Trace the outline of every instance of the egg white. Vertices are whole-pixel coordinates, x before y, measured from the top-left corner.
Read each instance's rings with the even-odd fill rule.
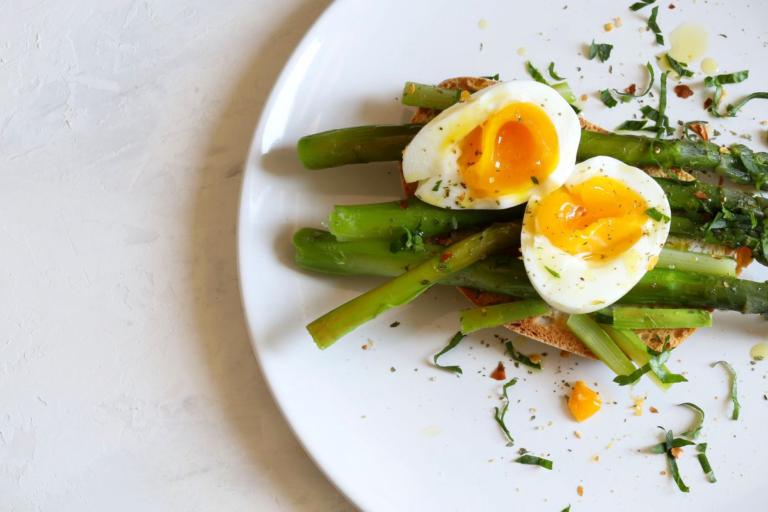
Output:
[[[669,234],[670,224],[665,220],[658,221],[649,217],[643,225],[641,237],[623,253],[611,259],[595,261],[572,255],[552,244],[546,236],[536,232],[535,211],[543,196],[539,194],[532,196],[526,208],[521,237],[521,249],[527,274],[532,284],[541,297],[554,308],[563,312],[575,314],[589,313],[613,304],[629,291],[655,264]],[[604,176],[618,180],[644,198],[649,208],[654,208],[669,218],[670,210],[667,198],[660,186],[649,176],[641,170],[609,157],[599,156],[577,164],[572,175],[565,183],[566,187],[573,186],[597,176]],[[553,275],[547,267],[560,276]]]
[[[534,81],[522,80],[499,83],[472,94],[467,101],[456,104],[445,110],[422,128],[403,152],[403,175],[406,182],[419,182],[415,195],[425,202],[439,207],[455,209],[503,209],[521,204],[528,200],[532,192],[547,193],[563,184],[573,169],[581,133],[578,117],[568,103],[551,87]],[[461,153],[459,146],[462,139],[494,113],[515,102],[533,103],[541,107],[548,116],[557,133],[559,154],[557,166],[548,177],[531,190],[505,194],[494,197],[476,198],[463,185],[457,161]]]

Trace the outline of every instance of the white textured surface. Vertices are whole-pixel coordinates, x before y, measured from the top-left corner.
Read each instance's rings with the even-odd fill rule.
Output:
[[[290,51],[327,2],[246,0],[200,1],[0,0],[0,241],[0,507],[1,511],[346,510],[351,508],[306,457],[272,402],[251,352],[239,302],[234,240],[241,169],[263,101]]]

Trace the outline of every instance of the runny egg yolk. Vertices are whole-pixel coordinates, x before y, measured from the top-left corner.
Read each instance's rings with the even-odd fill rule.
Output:
[[[458,161],[462,179],[474,197],[492,197],[514,193],[523,193],[529,190],[537,183],[544,181],[557,167],[559,156],[557,132],[546,112],[536,104],[516,101],[488,117],[483,123],[472,130],[460,143],[461,154]]]
[[[535,229],[546,236],[553,245],[572,255],[579,255],[588,260],[601,260],[610,259],[624,252],[640,239],[647,216],[647,204],[643,197],[619,180],[602,176],[597,176],[573,186],[560,188],[542,199],[535,212]]]

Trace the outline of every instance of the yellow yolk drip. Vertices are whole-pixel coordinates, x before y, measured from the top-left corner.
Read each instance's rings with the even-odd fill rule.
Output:
[[[602,401],[598,393],[589,388],[583,381],[577,381],[574,385],[571,395],[568,400],[568,408],[576,421],[581,422],[587,419],[600,410]]]
[[[647,203],[640,195],[620,181],[603,176],[599,176],[570,187],[562,187],[542,199],[535,212],[535,230],[546,236],[553,245],[572,255],[579,255],[588,260],[601,260],[610,259],[626,251],[642,236],[642,228],[647,219]]]
[[[460,144],[461,154],[458,161],[462,179],[476,198],[496,197],[513,193],[523,193],[529,190],[537,183],[544,181],[557,167],[559,157],[558,136],[555,128],[545,111],[536,104],[531,103],[516,102],[489,116],[483,124],[478,126],[463,139]]]

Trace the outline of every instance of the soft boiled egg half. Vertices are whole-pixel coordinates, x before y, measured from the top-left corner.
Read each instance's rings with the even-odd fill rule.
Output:
[[[458,103],[445,110],[422,128],[403,152],[403,175],[406,182],[418,182],[415,195],[425,202],[439,207],[455,209],[502,209],[525,203],[534,191],[544,194],[561,186],[572,172],[580,137],[580,127],[577,115],[564,99],[551,87],[532,81],[501,82],[472,94],[467,101]]]
[[[555,309],[568,313],[590,313],[612,304],[628,292],[656,262],[669,233],[670,206],[663,190],[653,179],[641,170],[609,157],[599,156],[580,163],[562,187],[547,194],[534,194],[527,204],[521,238],[521,249],[527,274],[538,294]]]

